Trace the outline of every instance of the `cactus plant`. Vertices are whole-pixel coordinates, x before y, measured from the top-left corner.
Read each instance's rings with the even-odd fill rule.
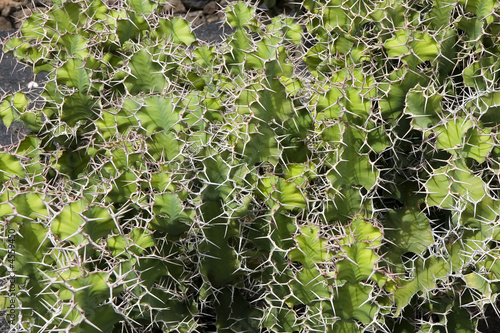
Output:
[[[32,131],[30,136],[0,155],[1,250],[6,256],[0,269],[2,276],[14,275],[13,283],[2,285],[2,310],[14,304],[13,329],[28,332],[103,332],[133,331],[221,332],[296,331],[355,332],[474,331],[479,316],[499,293],[499,142],[498,135],[500,11],[494,1],[436,1],[423,3],[403,0],[369,1],[304,0],[305,16],[261,18],[251,4],[239,2],[227,6],[225,22],[235,29],[222,44],[210,45],[196,40],[186,20],[160,15],[155,1],[131,0],[113,7],[99,0],[57,2],[47,11],[34,13],[3,47],[38,72],[49,72],[42,94],[32,102],[26,93],[16,92],[3,98],[0,115],[7,126],[20,121]],[[307,36],[313,36],[316,42],[304,48]]]

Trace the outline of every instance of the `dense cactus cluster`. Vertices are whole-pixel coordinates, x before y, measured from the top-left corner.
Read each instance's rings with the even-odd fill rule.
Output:
[[[34,73],[48,72],[49,80],[35,101],[22,91],[3,98],[0,114],[7,126],[19,120],[34,133],[0,155],[0,206],[3,265],[0,270],[7,279],[12,270],[7,261],[11,229],[15,234],[15,330],[30,332],[132,332],[160,330],[166,332],[472,332],[486,305],[494,303],[500,287],[500,139],[498,132],[500,97],[500,11],[496,0],[374,1],[304,0],[304,17],[258,17],[253,6],[240,2],[227,7],[225,20],[235,31],[223,42],[214,46],[197,42],[186,20],[156,14],[156,1],[134,0],[110,6],[98,0],[60,2],[48,11],[34,13],[3,47],[33,67]],[[2,286],[2,309],[10,308],[9,283]]]

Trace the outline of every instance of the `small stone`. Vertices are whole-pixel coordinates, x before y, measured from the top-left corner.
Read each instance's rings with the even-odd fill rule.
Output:
[[[38,88],[39,87],[38,83],[37,83],[34,81],[30,81],[28,85],[28,89]]]
[[[206,19],[207,23],[216,22],[220,21],[222,19],[217,15],[210,15],[206,16]]]
[[[182,0],[183,3],[186,8],[191,9],[202,9],[211,1],[209,0]]]
[[[12,30],[13,28],[11,23],[7,18],[3,17],[0,16],[0,29],[1,31],[8,30]]]
[[[170,11],[174,13],[182,13],[186,12],[186,9],[184,5],[181,0],[168,0],[167,3],[168,4],[163,5],[163,7],[164,11],[168,12]]]
[[[1,0],[0,3],[1,16],[7,17],[13,8],[18,8],[27,4],[29,0]]]
[[[219,6],[216,1],[210,1],[203,9],[203,13],[206,15],[210,15],[214,14],[219,10]]]
[[[24,8],[20,10],[15,12],[11,15],[14,20],[14,27],[15,29],[19,29],[26,18],[30,17],[33,14],[32,9],[28,8]]]
[[[200,25],[206,22],[203,14],[203,11],[199,10],[201,11],[195,11],[189,12],[185,15],[185,19],[189,22],[190,22],[194,25]]]

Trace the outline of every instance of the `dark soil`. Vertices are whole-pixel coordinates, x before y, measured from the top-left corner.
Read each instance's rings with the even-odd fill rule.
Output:
[[[6,93],[20,90],[28,87],[28,84],[35,79],[31,70],[27,67],[17,62],[11,54],[3,54],[0,49],[0,97],[3,97]],[[0,123],[0,146],[6,146],[18,141],[28,131],[20,125],[15,123],[8,129],[5,126],[1,120]],[[0,33],[0,37],[3,41],[8,35],[15,31],[2,31]]]

